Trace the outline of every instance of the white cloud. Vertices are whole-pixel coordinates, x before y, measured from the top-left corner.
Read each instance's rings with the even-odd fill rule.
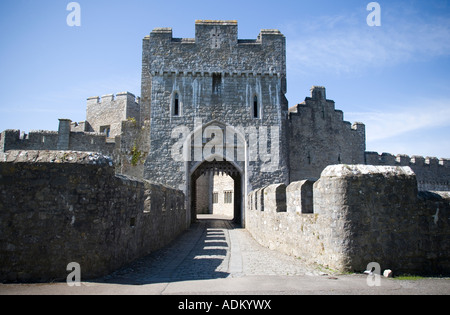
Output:
[[[390,107],[398,109],[395,111],[347,113],[345,115],[353,121],[361,121],[365,123],[366,127],[366,133],[367,141],[375,141],[392,138],[406,133],[421,130],[436,128],[446,126],[450,126],[450,100],[424,100],[406,108],[399,108],[395,106]],[[390,108],[388,106],[383,108]]]
[[[341,73],[357,72],[364,69],[389,65],[444,55],[450,55],[450,20],[438,18],[432,20],[419,20],[410,18],[401,20],[391,20],[378,27],[370,27],[362,23],[354,17],[344,18],[340,16],[334,17],[323,17],[308,25],[293,25],[287,26],[290,34],[287,44],[288,67],[290,71],[305,73],[313,71],[323,71]]]

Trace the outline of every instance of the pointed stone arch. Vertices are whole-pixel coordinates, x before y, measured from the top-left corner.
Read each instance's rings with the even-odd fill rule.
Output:
[[[242,131],[234,127],[216,120],[202,124],[197,122],[194,129],[185,140],[184,147],[186,182],[186,199],[188,219],[191,223],[196,221],[195,196],[195,182],[201,174],[211,172],[228,174],[234,181],[234,220],[239,225],[244,226],[245,222],[245,210],[247,190],[248,148],[246,138]],[[222,135],[221,142],[215,142],[220,149],[213,152],[207,149],[208,141],[203,135],[212,134],[204,131],[208,128],[215,130],[222,130]]]
[[[215,161],[210,162],[205,160],[196,167],[189,178],[191,190],[190,197],[190,205],[192,222],[196,218],[197,210],[197,187],[196,182],[201,175],[214,175],[225,174],[233,179],[233,214],[232,212],[233,221],[238,225],[243,226],[243,215],[245,202],[245,198],[243,190],[243,184],[244,180],[242,174],[234,164],[225,160],[223,161]]]

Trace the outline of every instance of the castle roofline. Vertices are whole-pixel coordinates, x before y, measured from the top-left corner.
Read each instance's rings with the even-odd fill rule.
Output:
[[[236,25],[238,24],[237,20],[196,20],[195,23],[196,25],[200,24],[207,25]]]

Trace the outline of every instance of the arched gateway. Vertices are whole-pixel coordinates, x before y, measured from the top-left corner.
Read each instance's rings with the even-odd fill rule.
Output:
[[[140,105],[140,125],[148,121],[150,140],[148,145],[132,144],[133,152],[149,152],[143,167],[143,177],[155,183],[183,191],[186,199],[186,223],[188,227],[195,219],[197,213],[216,213],[223,204],[223,209],[230,207],[230,216],[243,226],[245,225],[245,209],[247,193],[275,182],[289,184],[288,136],[288,103],[286,97],[286,46],[284,34],[274,29],[262,30],[255,40],[238,40],[238,26],[236,21],[220,21],[200,20],[195,22],[195,38],[185,39],[174,38],[170,28],[156,28],[143,41],[142,83]],[[200,207],[199,192],[206,197]],[[222,188],[215,190],[219,182],[223,183]],[[224,187],[227,179],[230,186]]]
[[[219,207],[219,214],[227,214],[238,225],[244,226],[245,200],[247,188],[245,172],[248,161],[247,143],[244,134],[233,127],[215,120],[196,127],[186,138],[183,147],[186,171],[186,187],[185,191],[188,216],[188,221],[195,222],[198,213],[214,214]],[[228,184],[218,180],[225,175],[229,180]],[[222,212],[223,208],[232,206],[229,213]],[[203,186],[198,183],[203,176]]]
[[[190,204],[191,220],[194,221],[197,214],[202,213],[214,214],[219,213],[230,218],[238,225],[243,225],[243,220],[244,208],[243,210],[244,198],[243,187],[245,186],[243,179],[242,172],[237,169],[235,165],[227,161],[212,161],[214,162],[203,161],[192,173],[190,177],[190,185],[191,189],[190,196]],[[231,183],[225,183],[226,187],[224,188],[223,183],[213,178],[227,176]],[[198,181],[200,177],[206,178],[206,185],[199,185]],[[205,199],[208,203],[203,202]]]

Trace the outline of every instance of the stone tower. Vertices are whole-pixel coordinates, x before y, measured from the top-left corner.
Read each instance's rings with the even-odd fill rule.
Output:
[[[247,192],[274,182],[289,183],[287,132],[288,105],[285,97],[286,89],[286,52],[285,37],[277,30],[262,30],[256,40],[238,40],[238,26],[236,21],[218,21],[203,20],[195,22],[195,39],[173,38],[171,28],[156,28],[143,41],[143,55],[140,123],[150,120],[150,152],[144,166],[144,178],[171,187],[181,189],[185,192],[188,206],[195,207],[195,183],[198,177],[207,173],[226,173],[235,180],[235,217],[243,216],[243,206]]]

